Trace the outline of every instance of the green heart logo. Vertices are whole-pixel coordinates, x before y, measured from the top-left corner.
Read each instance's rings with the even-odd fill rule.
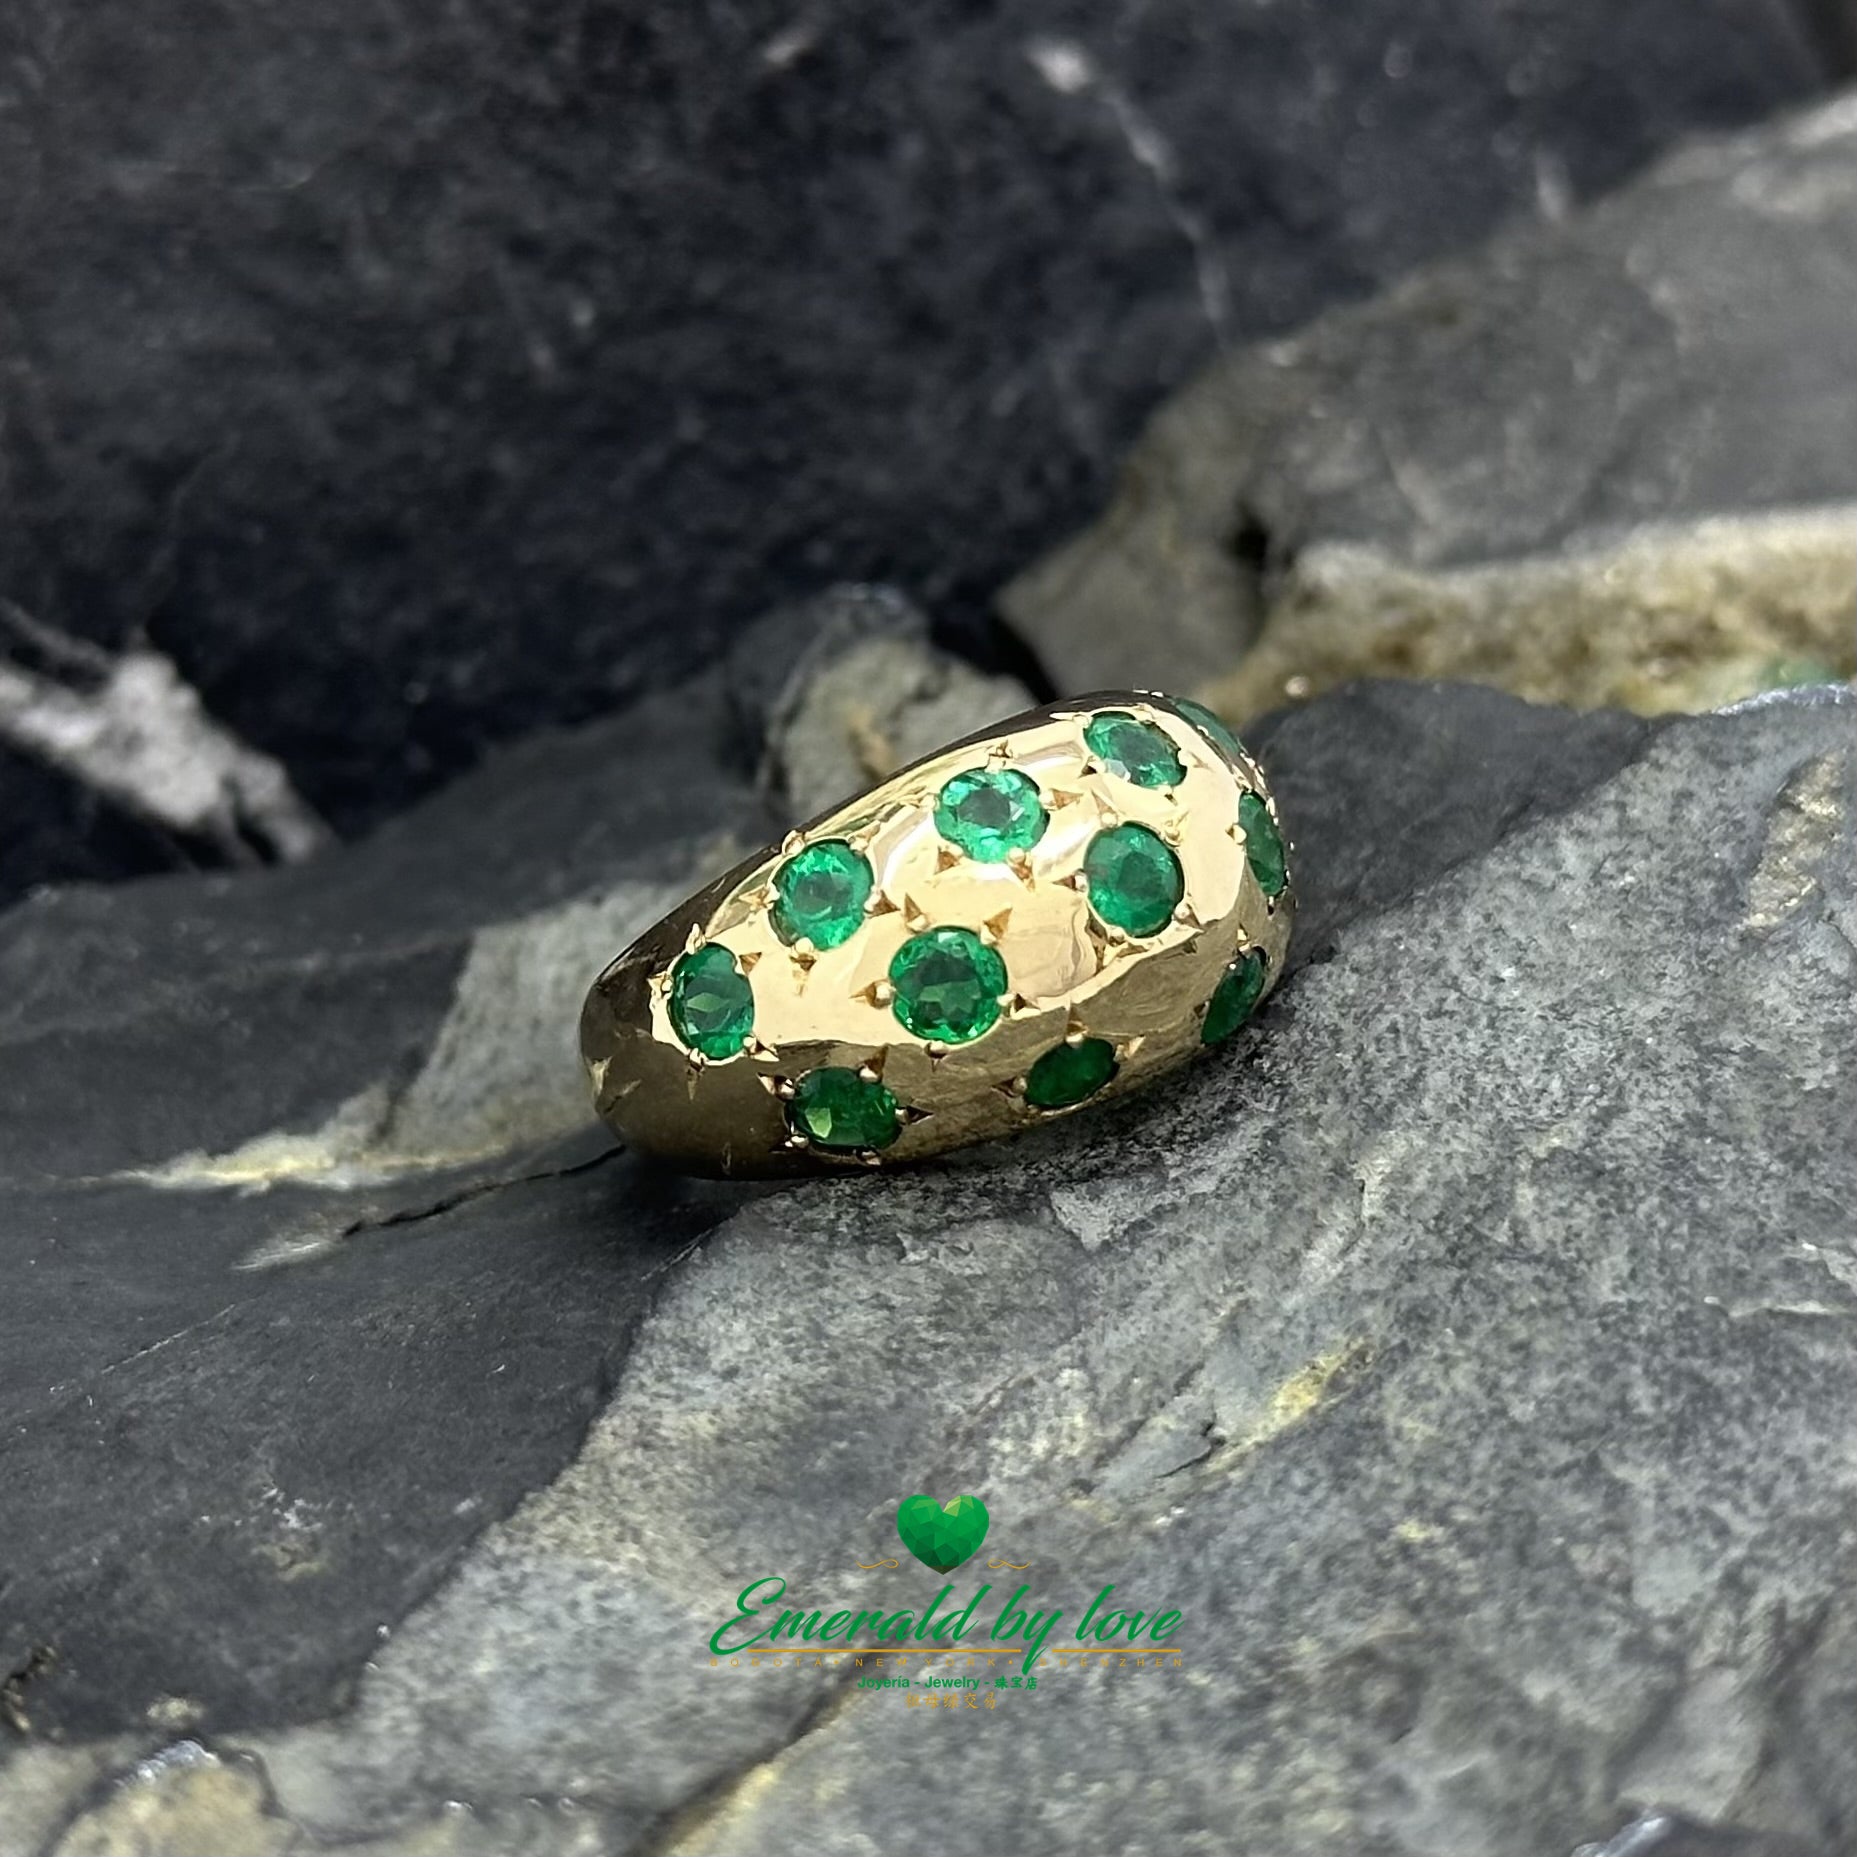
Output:
[[[978,1551],[988,1532],[989,1518],[983,1503],[975,1496],[962,1494],[943,1504],[926,1495],[916,1493],[899,1504],[896,1526],[900,1538],[910,1553],[937,1572],[949,1572]]]

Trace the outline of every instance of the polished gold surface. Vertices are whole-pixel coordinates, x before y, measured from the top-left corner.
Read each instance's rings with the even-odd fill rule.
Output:
[[[1248,863],[1238,803],[1248,789],[1275,811],[1260,769],[1245,753],[1229,758],[1162,695],[1111,691],[1036,709],[928,757],[796,831],[689,900],[620,955],[595,982],[582,1013],[581,1040],[598,1110],[631,1145],[695,1172],[772,1175],[901,1163],[1075,1113],[1034,1109],[1023,1097],[1025,1073],[1056,1043],[1090,1037],[1114,1043],[1119,1069],[1107,1085],[1076,1108],[1124,1094],[1201,1050],[1204,1007],[1235,956],[1256,949],[1268,960],[1266,990],[1278,980],[1292,925],[1293,889],[1266,898]],[[1009,975],[999,1020],[976,1040],[944,1048],[907,1032],[890,1006],[890,960],[912,934],[943,925],[970,928],[999,951]],[[769,918],[774,871],[805,844],[844,838],[868,857],[876,882],[860,929],[834,949],[783,945]],[[1185,898],[1171,921],[1144,938],[1106,927],[1093,913],[1080,867],[1093,836],[1119,822],[1147,825],[1175,851],[1185,875]],[[1035,781],[1050,821],[1036,846],[1001,863],[974,862],[937,832],[935,797],[952,776],[976,767],[1014,767]],[[739,1054],[712,1061],[685,1050],[670,1020],[670,976],[678,957],[710,941],[726,946],[753,987],[754,1031]],[[792,1133],[787,1111],[795,1081],[819,1066],[843,1067],[880,1080],[899,1102],[897,1139],[878,1153],[823,1149]],[[1187,771],[1174,787],[1143,788],[1100,767],[1083,739],[1092,715],[1123,710],[1165,731]]]

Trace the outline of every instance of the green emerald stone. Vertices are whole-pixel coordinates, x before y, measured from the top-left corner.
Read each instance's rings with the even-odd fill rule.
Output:
[[[753,1028],[754,1004],[749,979],[738,970],[734,955],[719,943],[709,943],[681,957],[673,969],[668,1012],[677,1035],[687,1047],[710,1059],[724,1059],[738,1054]]]
[[[861,925],[874,882],[870,862],[844,840],[832,839],[809,845],[780,865],[772,882],[777,897],[769,915],[776,933],[787,946],[804,939],[820,950],[833,948],[850,939]]]
[[[1247,859],[1252,872],[1265,896],[1275,898],[1285,887],[1287,879],[1285,852],[1280,833],[1263,800],[1255,793],[1246,791],[1239,800],[1239,822],[1245,834]]]
[[[1083,863],[1091,908],[1102,921],[1136,936],[1152,935],[1165,927],[1184,895],[1184,878],[1178,858],[1156,833],[1139,824],[1124,824],[1099,832],[1087,848]]]
[[[1202,1042],[1214,1045],[1230,1036],[1249,1018],[1263,992],[1267,973],[1267,964],[1263,953],[1253,950],[1240,955],[1221,978],[1208,1003],[1202,1024]]]
[[[1173,705],[1199,732],[1229,756],[1235,758],[1246,753],[1234,731],[1213,711],[1204,705],[1187,698],[1169,698]]]
[[[982,862],[1004,862],[1014,850],[1030,849],[1043,835],[1049,820],[1032,779],[1016,770],[983,768],[965,771],[946,782],[938,795],[934,816],[938,832],[968,856]]]
[[[788,1127],[818,1147],[841,1150],[872,1150],[888,1147],[899,1135],[897,1099],[882,1083],[867,1080],[850,1068],[824,1067],[807,1073],[799,1079],[787,1107]]]
[[[1125,712],[1109,711],[1096,715],[1085,729],[1086,744],[1107,773],[1147,789],[1177,785],[1185,776],[1185,768],[1170,737],[1164,731]]]
[[[956,1045],[980,1037],[998,1020],[1001,996],[1007,989],[1007,970],[1001,956],[969,929],[943,926],[914,936],[900,948],[889,966],[895,1015],[908,1031],[927,1041]]]
[[[1073,1045],[1065,1041],[1043,1054],[1033,1065],[1025,1080],[1025,1100],[1037,1109],[1052,1110],[1068,1107],[1089,1098],[1113,1077],[1117,1068],[1113,1045],[1106,1040],[1090,1038]]]

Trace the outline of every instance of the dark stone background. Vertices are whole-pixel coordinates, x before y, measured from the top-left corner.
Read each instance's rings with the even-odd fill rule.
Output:
[[[1602,190],[1682,135],[1756,119],[1824,87],[1852,50],[1845,0],[1334,0],[890,6],[483,1],[442,9],[389,0],[300,0],[288,7],[17,0],[0,20],[0,589],[41,620],[113,647],[142,636],[172,656],[227,725],[283,760],[301,791],[344,833],[366,827],[516,733],[592,713],[683,674],[770,602],[850,576],[893,579],[932,607],[946,637],[984,656],[992,589],[1097,508],[1144,413],[1217,345],[1284,328],[1511,219]],[[0,751],[0,895],[46,880],[157,869],[191,855],[24,759]]]

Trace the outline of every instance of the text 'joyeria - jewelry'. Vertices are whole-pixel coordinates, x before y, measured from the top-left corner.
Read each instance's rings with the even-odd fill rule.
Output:
[[[695,1172],[770,1175],[904,1161],[1018,1131],[1146,1082],[1239,1028],[1280,976],[1294,915],[1285,844],[1262,770],[1216,715],[1185,699],[1127,692],[1100,694],[1029,712],[916,763],[761,852],[662,919],[598,977],[582,1010],[581,1043],[599,1111],[632,1146]]]

